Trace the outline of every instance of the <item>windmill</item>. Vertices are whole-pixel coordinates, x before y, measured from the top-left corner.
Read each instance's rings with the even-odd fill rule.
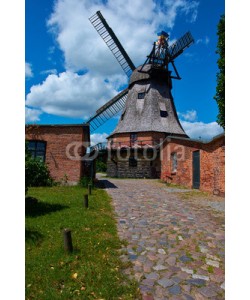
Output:
[[[160,162],[159,155],[153,158],[153,153],[150,159],[143,159],[140,151],[140,157],[138,160],[138,149],[151,148],[155,148],[159,141],[171,135],[182,137],[188,137],[185,132],[180,123],[177,115],[171,92],[172,86],[172,79],[181,79],[174,63],[174,61],[182,52],[194,42],[192,35],[188,32],[174,43],[169,46],[169,35],[163,31],[158,34],[158,41],[154,42],[152,50],[145,60],[144,64],[136,68],[116,36],[102,15],[98,10],[90,19],[90,21],[113,54],[129,79],[129,86],[95,112],[97,113],[88,120],[92,132],[121,110],[123,110],[118,125],[108,138],[109,143],[109,147],[113,152],[111,159],[108,162],[108,175],[122,177],[155,177],[153,170],[160,169]],[[117,151],[122,149],[128,149],[129,157],[121,159],[120,155]],[[168,70],[171,65],[174,71]],[[135,150],[137,156],[135,159]]]
[[[170,78],[181,79],[174,64],[174,59],[178,57],[183,51],[193,43],[193,38],[189,32],[188,32],[182,37],[170,46],[168,46],[168,33],[162,32],[157,43],[155,42],[151,52],[144,64],[140,70],[141,72],[146,63],[153,63],[153,66],[157,66],[164,69],[168,69],[168,63],[173,66],[176,76],[170,75]],[[104,41],[117,60],[127,76],[130,78],[131,75],[136,68],[115,34],[106,21],[100,11],[97,11],[94,15],[89,18],[90,21],[100,36]],[[124,109],[127,98],[128,88],[126,88],[100,108],[96,112],[87,122],[90,126],[90,131],[93,132],[120,111]]]

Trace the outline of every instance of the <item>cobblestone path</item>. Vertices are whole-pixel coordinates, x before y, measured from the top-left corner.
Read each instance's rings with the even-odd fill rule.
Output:
[[[121,252],[121,260],[126,261],[131,261],[133,266],[125,270],[128,275],[138,280],[143,300],[172,299],[184,300],[225,299],[224,266],[225,262],[224,255],[224,199],[212,196],[196,191],[170,188],[156,180],[136,179],[103,179],[107,191],[112,197],[118,225],[118,232],[121,239],[127,240],[128,244]]]

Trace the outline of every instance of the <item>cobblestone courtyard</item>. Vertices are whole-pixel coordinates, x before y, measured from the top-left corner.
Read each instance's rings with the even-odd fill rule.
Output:
[[[224,216],[224,199],[206,194],[195,190],[188,190],[170,187],[156,180],[138,179],[114,179],[98,178],[104,183],[107,191],[112,197],[117,219],[119,238],[127,240],[128,244],[122,251],[121,256],[122,261],[132,261],[132,267],[128,268],[125,272],[139,281],[140,289],[144,300],[176,299],[180,300],[225,299],[225,293],[224,272],[225,264],[224,249],[225,245]]]

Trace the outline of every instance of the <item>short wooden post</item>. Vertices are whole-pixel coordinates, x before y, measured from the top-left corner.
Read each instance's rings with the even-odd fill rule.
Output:
[[[88,195],[86,195],[88,194],[84,195],[84,207],[87,208],[88,208]]]
[[[71,253],[73,250],[72,239],[71,234],[71,230],[66,228],[66,229],[63,230],[64,246],[65,251],[69,253]]]
[[[90,184],[88,184],[88,194],[91,195],[92,193],[92,185]]]

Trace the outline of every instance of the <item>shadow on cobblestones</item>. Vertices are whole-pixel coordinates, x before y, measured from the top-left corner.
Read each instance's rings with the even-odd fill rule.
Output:
[[[96,184],[96,186],[102,189],[107,189],[105,188],[111,189],[115,188],[116,190],[117,186],[112,183],[108,180],[104,179],[100,179]]]

